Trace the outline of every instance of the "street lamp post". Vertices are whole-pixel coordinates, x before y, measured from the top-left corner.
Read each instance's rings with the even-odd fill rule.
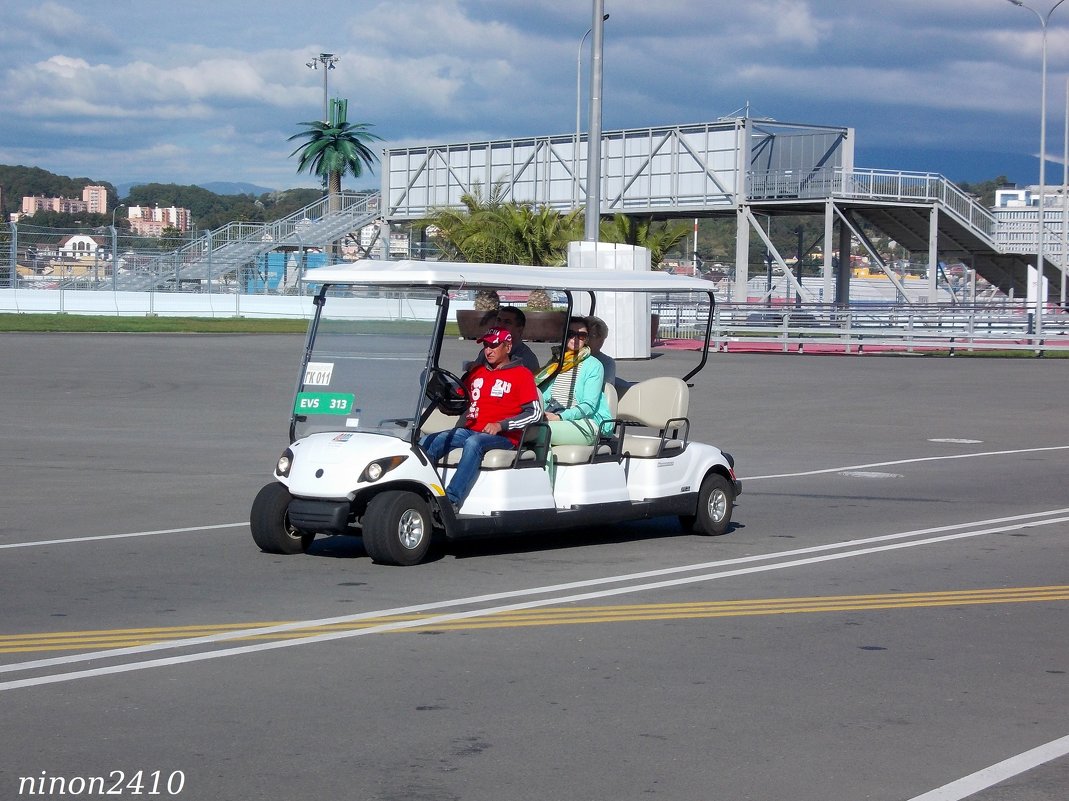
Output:
[[[328,101],[328,71],[336,69],[335,64],[340,58],[332,53],[321,53],[317,56],[313,57],[310,61],[306,62],[306,66],[315,71],[321,64],[323,68],[323,122],[329,122]]]
[[[587,38],[594,31],[592,26],[583,35],[579,44],[577,55],[576,100],[576,131],[573,152],[573,207],[578,207],[578,194],[579,178],[578,174],[579,158],[578,152],[581,135],[581,92],[582,58],[583,48]],[[603,21],[607,20],[611,14],[605,13],[602,18]]]
[[[593,31],[589,101],[589,118],[587,152],[587,201],[585,211],[584,239],[596,243],[599,239],[601,194],[602,85],[603,26],[605,17],[604,10],[604,0],[593,0],[593,21],[591,26]]]
[[[1045,16],[1021,0],[1006,0],[1013,5],[1027,9],[1035,15],[1041,26],[1041,124],[1039,163],[1039,191],[1037,223],[1036,309],[1035,333],[1039,335],[1043,308],[1043,296],[1042,292],[1044,265],[1044,237],[1045,221],[1044,196],[1046,191],[1045,176],[1046,146],[1047,70],[1047,27],[1052,14],[1065,0],[1058,0],[1049,10]]]
[[[1066,83],[1066,98],[1063,155],[1062,213],[1061,274],[1060,287],[1060,303],[1063,313],[1066,309],[1067,271],[1069,264],[1069,79]]]
[[[117,240],[116,213],[118,209],[126,207],[126,204],[119,204],[113,209],[110,229],[112,246],[111,251],[112,288],[114,292],[117,288],[117,268],[118,264],[117,255]]]

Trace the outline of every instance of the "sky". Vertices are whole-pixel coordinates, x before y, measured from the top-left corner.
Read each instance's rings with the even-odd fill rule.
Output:
[[[338,55],[337,67],[328,73],[329,96],[347,98],[349,122],[369,122],[385,147],[562,134],[575,130],[578,44],[593,20],[593,0],[279,0],[147,3],[142,0],[33,0],[6,4],[0,34],[0,162],[117,184],[243,182],[274,189],[319,186],[315,177],[297,173],[291,137],[306,122],[323,117],[323,72],[305,65],[321,51]],[[934,172],[960,183],[1005,176],[1021,185],[1038,181],[1039,164],[1042,28],[1036,13],[1000,0],[605,0],[603,130],[716,121],[749,105],[753,117],[855,128],[855,165],[864,168]],[[1048,31],[1047,182],[1061,183],[1069,58],[1068,2],[1049,17]],[[378,188],[380,170],[345,183],[346,188]],[[1028,0],[1042,17],[1057,0]]]

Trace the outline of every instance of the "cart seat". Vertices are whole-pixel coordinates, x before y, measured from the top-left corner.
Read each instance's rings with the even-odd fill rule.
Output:
[[[645,428],[651,429],[650,433],[624,433],[623,453],[634,458],[658,458],[679,454],[686,447],[689,431],[689,421],[687,417],[689,406],[689,388],[683,380],[675,377],[657,377],[632,385],[619,401],[617,416],[628,431]]]
[[[552,445],[553,456],[556,463],[560,465],[582,464],[618,456],[618,449],[614,448],[613,438],[610,433],[601,435],[597,444],[595,453],[595,445]],[[616,420],[618,406],[618,397],[614,384],[606,383],[604,389],[610,420]]]
[[[537,457],[535,451],[530,449],[525,449],[521,451],[505,449],[493,449],[486,452],[483,457],[480,468],[488,470],[508,468],[515,465],[518,454],[521,462],[534,462]],[[459,462],[463,452],[462,448],[454,448],[446,454],[445,464],[449,466],[456,466]]]
[[[545,423],[533,423],[524,428],[520,449],[493,449],[485,452],[480,467],[483,471],[510,468],[545,467],[548,450],[549,428]],[[454,427],[457,418],[434,412],[422,430],[424,434]],[[452,448],[439,463],[452,467],[458,465],[463,452],[463,448]]]

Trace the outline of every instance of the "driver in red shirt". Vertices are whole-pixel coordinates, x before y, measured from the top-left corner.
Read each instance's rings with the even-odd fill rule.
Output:
[[[511,357],[513,337],[505,328],[491,328],[477,340],[482,346],[486,364],[478,363],[465,375],[464,380],[470,400],[469,409],[455,428],[429,435],[421,439],[421,446],[435,465],[452,448],[463,448],[462,456],[446,489],[446,496],[457,512],[476,481],[483,456],[490,449],[514,449],[519,445],[524,427],[542,419],[541,401],[531,371],[518,360]]]

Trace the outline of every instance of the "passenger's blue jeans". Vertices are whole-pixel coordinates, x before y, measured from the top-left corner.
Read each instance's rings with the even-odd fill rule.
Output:
[[[463,448],[463,453],[446,490],[446,496],[450,501],[458,506],[462,504],[476,481],[483,456],[488,451],[494,449],[515,449],[513,442],[504,436],[476,432],[470,429],[459,427],[425,436],[421,441],[421,446],[435,465],[448,451],[459,447]]]

